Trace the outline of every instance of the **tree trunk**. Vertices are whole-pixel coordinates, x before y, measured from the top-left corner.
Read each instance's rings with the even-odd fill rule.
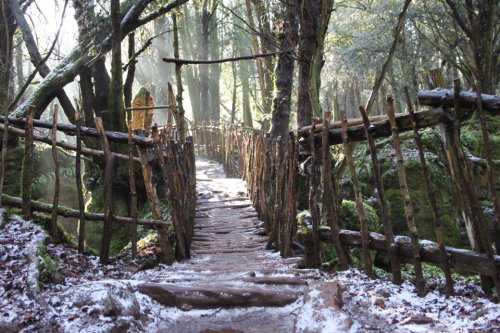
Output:
[[[299,128],[305,126],[311,125],[313,113],[311,94],[311,84],[312,64],[317,46],[316,39],[318,35],[318,26],[322,0],[300,0],[300,16],[298,59],[299,76],[298,99],[297,122]]]
[[[202,9],[201,18],[201,40],[199,50],[199,60],[208,60],[208,52],[210,48],[210,18],[211,14],[208,8],[208,0],[204,0]],[[206,108],[210,106],[209,97],[209,66],[205,65],[201,65],[199,68],[200,96],[200,106]],[[210,120],[210,110],[205,109],[201,111],[201,120],[204,121]]]
[[[0,9],[0,64],[2,64],[0,67],[0,107],[4,108],[8,107],[10,101],[8,96],[12,63],[13,45],[13,38],[17,25],[13,14],[6,2],[2,1]]]
[[[211,120],[219,122],[220,118],[220,75],[221,71],[220,64],[211,64],[210,67],[209,91],[210,95],[210,106]],[[214,9],[211,15],[210,25],[211,29],[210,34],[210,56],[211,60],[218,60],[220,57],[219,35],[218,28],[216,11]]]
[[[266,7],[266,2],[259,0],[252,0],[256,11],[260,29],[262,50],[263,53],[270,52],[274,49],[273,43],[274,39],[271,29],[269,16],[269,11]],[[263,67],[265,86],[265,97],[262,106],[264,115],[271,113],[272,98],[273,92],[273,81],[272,77],[274,72],[273,58],[267,56],[263,61],[264,66]],[[263,129],[266,130],[269,128],[269,122],[264,120]]]
[[[298,37],[298,20],[296,8],[298,1],[294,0],[294,2],[287,4],[283,4],[282,14],[283,24],[278,36],[280,43],[280,52],[275,72],[276,91],[273,103],[272,123],[270,133],[271,137],[280,137],[285,138],[289,128],[289,121],[291,109],[291,95],[293,87],[293,75],[295,66],[295,62],[292,53],[286,51],[291,51],[295,49]]]
[[[108,122],[105,122],[107,129],[112,131],[125,132],[127,128],[126,123],[126,115],[123,97],[123,79],[122,72],[121,47],[122,33],[120,27],[120,4],[119,0],[111,0],[111,14],[113,43],[112,50],[111,74],[109,102],[108,111],[105,118]]]
[[[24,41],[32,62],[34,66],[38,66],[39,73],[42,77],[46,77],[49,74],[50,70],[44,61],[39,51],[31,30],[25,18],[22,10],[17,0],[9,0],[9,5],[16,19],[17,24],[23,36]],[[75,109],[62,87],[60,90],[55,92],[56,97],[58,98],[61,105],[71,123],[75,123]]]
[[[76,76],[79,75],[89,62],[95,61],[96,56],[86,49],[87,45],[78,45],[64,58],[58,64],[45,79],[41,82],[39,86],[11,115],[16,116],[20,116],[25,114],[26,105],[33,105],[36,109],[36,113],[35,117],[39,117],[47,106],[54,98],[58,92],[67,84],[73,81]],[[183,4],[189,0],[174,0],[152,12],[148,14],[143,14],[144,10],[152,0],[139,0],[135,2],[126,2],[124,9],[120,15],[123,19],[120,26],[122,36],[166,13]],[[93,31],[94,45],[96,45],[100,51],[98,59],[112,48],[112,38],[110,38],[110,32],[111,28],[108,20],[102,20],[95,24],[97,25]]]
[[[134,59],[129,65],[127,70],[127,74],[124,86],[123,88],[124,92],[124,101],[126,108],[131,107],[132,101],[132,89],[135,76],[136,65],[136,61]],[[128,57],[129,61],[134,56],[135,50],[135,33],[131,32],[128,36]]]
[[[199,70],[198,66],[185,66],[183,69],[189,94],[190,102],[192,109],[193,118],[196,123],[202,120],[202,111],[200,107],[200,89]],[[193,47],[193,43],[189,42],[195,39],[191,34],[190,29],[192,22],[197,23],[197,20],[190,17],[188,17],[188,11],[184,11],[182,18],[182,35],[180,39],[181,46],[184,53],[184,57],[191,59],[195,57],[195,52]]]
[[[242,102],[243,120],[245,127],[253,127],[252,110],[251,112],[250,101],[249,84],[248,69],[248,65],[247,61],[241,61],[239,64],[240,71],[240,75],[242,94]]]

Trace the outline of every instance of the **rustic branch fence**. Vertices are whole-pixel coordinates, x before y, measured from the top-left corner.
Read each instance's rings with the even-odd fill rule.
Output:
[[[79,251],[84,252],[85,221],[100,221],[104,223],[100,253],[100,259],[102,263],[108,262],[113,222],[130,224],[133,256],[137,247],[137,225],[157,229],[164,263],[172,263],[174,258],[181,260],[190,257],[190,246],[193,234],[196,203],[194,149],[192,138],[187,138],[185,143],[181,144],[153,127],[151,138],[125,133],[105,131],[100,118],[95,118],[96,128],[83,127],[77,114],[77,125],[59,124],[55,121],[49,122],[33,119],[34,110],[29,108],[27,118],[8,118],[0,117],[0,129],[25,138],[25,149],[22,168],[21,187],[21,197],[12,197],[2,193],[2,204],[20,208],[28,219],[33,212],[51,213],[51,235],[57,237],[55,227],[57,216],[71,217],[79,219]],[[33,145],[36,140],[52,145],[56,176],[60,171],[56,147],[76,151],[76,179],[79,201],[78,210],[59,205],[59,182],[56,183],[53,205],[32,200],[31,195],[32,179]],[[112,188],[117,159],[129,162],[130,199],[131,205],[137,205],[135,165],[139,164],[153,219],[137,219],[137,207],[131,207],[129,216],[116,216],[113,211]],[[104,158],[104,213],[85,212],[83,202],[81,166],[81,155]],[[166,195],[166,200],[172,216],[172,221],[168,221],[163,218],[153,179],[152,168],[154,164],[159,166]],[[103,150],[84,148],[81,143],[82,137],[98,138]],[[78,136],[76,146],[57,139],[56,131]],[[49,137],[34,134],[34,129],[50,129],[53,134]],[[120,150],[119,145],[128,145],[128,154],[113,152],[110,147]],[[168,228],[172,223],[175,228],[175,237],[169,235]],[[20,128],[13,126],[23,126],[24,130]],[[175,253],[173,248],[175,242]]]
[[[449,135],[460,126],[459,116],[467,113],[454,111],[476,105],[475,98],[469,93],[459,92],[455,94],[455,109],[450,108],[449,90],[434,92],[422,91],[420,103],[431,105],[431,109],[415,113],[408,98],[409,114],[394,114],[392,107],[392,98],[388,98],[386,108],[389,116],[367,116],[361,107],[363,119],[353,119],[331,122],[327,113],[323,123],[299,129],[299,137],[272,138],[267,134],[233,125],[209,123],[193,125],[193,134],[197,143],[197,153],[206,155],[223,163],[233,176],[240,176],[247,182],[248,192],[269,236],[268,248],[274,246],[285,257],[290,256],[297,240],[304,245],[304,267],[314,267],[320,265],[320,242],[331,242],[335,247],[338,257],[339,270],[350,265],[349,248],[361,248],[363,265],[367,275],[374,276],[370,250],[388,253],[393,281],[398,284],[402,282],[400,263],[410,263],[415,267],[418,295],[425,295],[425,281],[420,267],[423,262],[437,266],[443,270],[445,278],[445,289],[448,295],[453,294],[452,270],[480,275],[484,292],[491,295],[493,285],[499,290],[500,256],[494,254],[494,244],[485,230],[484,218],[478,217],[477,196],[472,185],[465,161],[459,137]],[[470,213],[471,219],[470,223],[475,232],[478,245],[471,250],[449,247],[444,243],[443,229],[420,137],[419,129],[436,126],[440,129],[449,161],[450,172],[462,187],[466,200],[460,200],[461,209]],[[404,163],[401,155],[399,133],[412,131],[416,142],[428,197],[434,218],[434,227],[437,243],[420,239],[407,188]],[[374,139],[391,136],[398,165],[398,174],[409,236],[393,235],[390,212],[384,198]],[[379,203],[383,208],[381,221],[384,226],[384,234],[368,232],[366,216],[354,166],[351,145],[355,141],[368,141],[371,152],[373,172],[378,187]],[[337,180],[330,173],[332,167],[328,146],[342,144],[353,186],[360,223],[360,231],[347,230],[344,225],[342,208],[340,204]],[[306,196],[311,217],[310,225],[303,225],[296,220],[298,195],[305,190],[298,189],[305,183],[299,174],[299,160],[308,178]],[[482,94],[484,109],[495,115],[498,109],[498,100]],[[436,94],[441,94],[444,105],[437,103]],[[329,227],[320,226],[323,215]],[[500,244],[495,244],[498,251]]]

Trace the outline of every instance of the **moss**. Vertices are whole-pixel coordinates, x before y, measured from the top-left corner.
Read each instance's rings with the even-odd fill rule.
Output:
[[[297,234],[300,235],[306,235],[311,232],[312,229],[309,227],[311,224],[310,220],[311,218],[310,212],[306,210],[299,212],[296,217],[297,225]]]
[[[57,261],[53,260],[47,251],[44,243],[40,242],[37,248],[37,254],[40,259],[40,265],[42,266],[38,267],[39,271],[39,282],[44,283],[48,283],[53,282],[55,276],[59,268]]]
[[[348,200],[342,200],[342,206],[344,213],[344,218],[345,224],[347,229],[351,230],[355,230],[360,231],[359,215],[356,206],[356,202]],[[374,208],[365,203],[362,204],[364,208],[368,224],[369,231],[378,231],[380,226],[379,218]]]
[[[57,227],[57,236],[58,242],[60,242],[66,245],[72,246],[74,244],[73,241],[73,235],[72,235],[65,230],[62,226],[58,224]],[[45,231],[49,233],[51,230],[51,214],[41,213],[38,212],[33,215],[35,216],[38,223]]]
[[[446,168],[441,151],[441,142],[439,132],[435,129],[427,129],[420,131],[427,164],[431,177],[431,181],[436,191],[436,198],[441,220],[445,229],[445,240],[448,246],[461,246],[467,244],[467,239],[457,223],[461,219],[454,186]],[[421,170],[418,152],[411,132],[401,134],[403,153],[408,186],[420,238],[425,239],[435,240],[433,216],[429,206],[427,192]],[[398,171],[391,138],[377,139],[378,158],[387,201],[390,206],[394,234],[408,234],[403,202],[400,194]],[[363,196],[368,198],[377,197],[375,190],[369,151],[361,144],[354,154],[358,178],[363,192]],[[379,214],[379,204],[377,199],[373,205]],[[344,177],[349,178],[348,172]]]
[[[338,258],[334,245],[330,242],[325,242],[327,243],[322,243],[322,255],[321,262],[324,263],[330,262],[335,260]]]

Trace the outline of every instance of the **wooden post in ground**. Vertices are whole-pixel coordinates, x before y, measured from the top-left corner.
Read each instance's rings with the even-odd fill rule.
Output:
[[[6,106],[4,106],[3,117],[4,115],[4,124],[2,140],[2,148],[0,164],[0,199],[3,193],[3,192],[5,173],[5,165],[8,149],[9,126],[9,118],[8,120],[9,108]],[[3,207],[1,200],[0,201],[0,207]]]
[[[454,81],[454,124],[453,128],[454,132],[454,140],[452,143],[456,152],[457,162],[459,169],[461,180],[464,186],[470,207],[470,210],[473,214],[474,219],[471,226],[477,234],[478,244],[478,252],[483,250],[492,262],[491,268],[492,270],[492,279],[486,276],[480,276],[483,290],[486,294],[491,295],[491,289],[493,285],[500,291],[500,282],[498,278],[498,270],[494,260],[494,253],[486,224],[480,203],[471,179],[469,167],[460,142],[460,117],[459,113],[460,107],[460,79]]]
[[[326,210],[326,215],[328,223],[332,231],[332,240],[339,259],[338,268],[341,270],[347,269],[348,265],[347,257],[340,241],[339,230],[339,225],[334,209],[334,201],[338,200],[333,196],[333,187],[331,167],[330,147],[328,143],[329,125],[331,118],[331,112],[324,112],[323,116],[322,151],[322,164],[323,186],[323,198],[322,213]]]
[[[113,218],[112,214],[113,210],[112,200],[112,187],[114,172],[115,157],[111,152],[108,141],[105,135],[102,120],[99,116],[94,118],[97,131],[99,131],[100,141],[104,154],[105,165],[104,180],[104,196],[103,200],[104,208],[104,219],[102,239],[100,253],[100,262],[103,264],[107,264],[109,260],[109,252],[112,234],[112,226]]]
[[[398,128],[396,123],[392,96],[387,96],[386,101],[387,102],[386,106],[387,114],[389,118],[392,132],[393,146],[397,161],[398,175],[401,194],[403,198],[404,207],[406,220],[410,235],[413,252],[413,262],[415,274],[417,292],[419,296],[423,297],[425,294],[425,282],[423,276],[421,263],[420,248],[418,238],[418,232],[414,217],[413,209],[407,184],[406,175]]]
[[[288,141],[287,164],[288,164],[287,171],[287,175],[285,195],[285,208],[284,221],[285,221],[282,249],[281,253],[283,257],[289,257],[292,253],[292,249],[291,247],[297,212],[296,211],[296,179],[298,164],[298,149],[296,139],[292,131],[290,132]],[[266,186],[264,182],[264,186]]]
[[[85,206],[83,194],[83,188],[81,170],[81,155],[82,151],[81,130],[81,114],[78,110],[75,115],[76,121],[76,146],[75,169],[75,174],[76,180],[79,211],[80,212],[79,216],[78,239],[78,251],[82,254],[84,250],[86,221],[85,218]]]
[[[137,218],[137,192],[135,174],[134,159],[133,161],[134,153],[134,146],[132,140],[132,114],[130,109],[127,109],[128,137],[128,171],[129,175],[130,197],[130,214],[134,222],[130,226],[131,253],[131,257],[134,259],[137,253],[137,226],[136,222]]]
[[[361,242],[364,265],[365,272],[368,276],[373,278],[374,274],[372,264],[369,248],[368,227],[368,223],[365,210],[364,209],[362,194],[358,181],[352,156],[352,147],[348,136],[346,115],[345,111],[341,111],[341,119],[343,142],[344,152],[346,160],[347,161],[353,187],[360,224]]]
[[[31,195],[32,189],[33,159],[33,120],[35,112],[35,108],[29,105],[28,110],[27,120],[25,124],[25,150],[23,158],[22,166],[21,185],[21,196],[23,201],[22,210],[23,216],[28,219],[32,218],[31,217]]]
[[[51,223],[50,232],[53,239],[56,243],[58,241],[57,232],[57,210],[59,202],[60,184],[60,163],[58,155],[57,140],[57,130],[58,110],[58,106],[56,103],[53,107],[53,127],[51,131],[52,149],[52,155],[54,163],[55,183],[54,187],[53,206],[51,217]]]
[[[311,163],[310,188],[308,200],[312,223],[312,240],[313,250],[310,257],[304,263],[306,267],[317,267],[321,264],[320,259],[320,251],[319,228],[321,222],[321,218],[318,205],[319,201],[318,195],[320,184],[320,152],[319,148],[315,146],[314,139],[314,125],[310,135]]]
[[[408,91],[407,87],[405,87],[405,94],[410,117],[413,126],[414,138],[419,155],[420,163],[430,207],[432,213],[436,238],[439,245],[439,250],[442,261],[441,269],[443,270],[445,277],[446,292],[448,296],[454,295],[453,286],[453,280],[451,276],[449,261],[446,253],[444,241],[444,233],[437,205],[435,194],[435,190],[432,185],[428,168],[426,162],[420,135],[417,128],[414,115],[414,111]]]
[[[176,159],[182,157],[177,155],[174,149],[175,142],[171,141],[168,141],[166,146],[167,150],[167,155],[168,167],[159,144],[155,147],[155,151],[160,167],[164,184],[165,191],[167,195],[170,210],[175,228],[176,236],[175,256],[177,260],[183,260],[190,257],[189,252],[186,230],[187,219],[183,218],[183,217],[188,215],[186,209],[183,204],[183,200],[185,196],[185,192],[180,179],[182,171],[178,167]]]
[[[386,238],[391,269],[392,275],[392,279],[395,284],[401,284],[402,280],[400,268],[400,261],[398,257],[396,244],[394,242],[390,209],[386,200],[378,162],[375,144],[373,137],[370,130],[370,121],[364,107],[360,106],[359,109],[362,115],[365,132],[370,151],[373,172],[378,195],[380,203],[385,236]]]
[[[153,218],[158,220],[163,219],[162,216],[159,199],[158,199],[152,180],[152,172],[148,164],[147,149],[138,147],[145,187],[153,217]],[[174,260],[174,254],[172,249],[172,245],[168,237],[167,226],[166,224],[157,228],[158,234],[158,241],[160,246],[162,250],[163,259],[164,263],[168,264],[172,264]]]
[[[481,82],[476,82],[477,104],[477,111],[479,116],[484,146],[485,156],[487,165],[489,196],[494,205],[496,214],[496,222],[494,225],[494,232],[493,237],[496,247],[496,254],[500,256],[500,201],[498,198],[496,191],[496,183],[492,158],[492,150],[489,138],[486,119],[483,108]],[[500,292],[498,289],[496,293]]]

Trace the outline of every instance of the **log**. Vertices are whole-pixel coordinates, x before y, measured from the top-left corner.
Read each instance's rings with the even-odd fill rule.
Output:
[[[108,140],[112,142],[127,144],[128,142],[128,133],[124,133],[113,131],[106,131],[105,135]],[[132,140],[135,145],[146,148],[151,148],[154,144],[154,140],[136,135],[132,135]],[[58,130],[72,136],[76,135],[76,125],[59,123],[57,126]],[[81,126],[81,135],[84,136],[99,138],[99,132],[94,128]],[[33,126],[39,128],[52,129],[53,127],[51,122],[34,119],[33,122]],[[19,118],[9,117],[8,120],[9,124],[20,126],[24,126],[26,122],[26,118]],[[0,123],[4,123],[5,119],[5,116],[0,116]]]
[[[78,152],[80,150],[82,155],[86,155],[98,157],[104,157],[104,153],[103,151],[82,147],[78,148],[78,145],[74,145],[65,141],[57,140],[56,142],[57,146],[65,149],[74,151]],[[15,135],[25,137],[26,134],[24,130],[14,127],[8,127],[8,132],[15,134]],[[33,134],[33,139],[36,141],[43,142],[51,145],[51,139],[45,136]],[[127,155],[115,153],[116,158],[128,161],[129,157]],[[0,124],[0,130],[4,130],[6,124]],[[137,157],[133,157],[133,160],[140,163],[140,159]],[[78,134],[75,135],[78,137]]]
[[[446,245],[445,249],[449,263],[451,268],[461,272],[491,276],[492,272],[492,268],[491,261],[486,254],[479,253],[469,250],[450,247]],[[422,262],[426,262],[439,267],[443,264],[443,258],[440,254],[439,245],[431,241],[425,240],[420,240],[420,254]],[[397,248],[397,252],[400,259],[405,262],[411,262],[413,255],[413,251],[410,238],[405,236],[395,236],[395,244]],[[355,247],[361,247],[361,233],[357,231],[347,230],[340,230],[340,236],[341,240],[346,246]],[[369,236],[369,245],[372,250],[387,253],[386,237],[382,234],[371,232]],[[326,229],[320,230],[320,238],[322,242],[331,242],[331,231]],[[495,257],[496,268],[500,268],[500,256]]]
[[[31,211],[35,212],[52,213],[52,204],[45,203],[38,201],[31,200]],[[59,216],[67,217],[76,219],[80,218],[80,211],[78,210],[59,205],[57,211]],[[2,204],[13,207],[22,208],[22,199],[18,197],[13,197],[2,193]],[[154,219],[149,220],[145,219],[137,219],[137,224],[149,227],[168,226],[168,222],[162,220]],[[84,215],[86,220],[97,221],[104,221],[104,213],[97,213],[85,212]],[[114,220],[117,222],[130,224],[134,220],[130,217],[114,216]]]
[[[208,211],[208,210],[219,209],[232,209],[247,208],[252,206],[252,204],[248,203],[250,204],[244,204],[226,205],[220,205],[208,206],[208,205],[197,209],[197,212]]]
[[[243,278],[243,281],[252,283],[256,284],[275,285],[308,285],[307,281],[301,278],[295,277],[276,277],[269,276],[265,277],[251,277]]]
[[[418,90],[418,100],[420,105],[436,107],[444,106],[447,107],[454,107],[454,91],[451,89],[445,89],[439,88],[432,90]],[[487,111],[494,114],[500,114],[500,95],[495,95],[481,94],[482,104],[483,110]],[[476,92],[470,92],[460,91],[459,99],[461,107],[466,108],[475,109],[477,106],[477,96]]]
[[[166,306],[175,306],[183,310],[189,310],[193,308],[202,309],[224,307],[250,307],[254,306],[267,307],[279,307],[292,303],[298,298],[300,294],[291,292],[284,293],[281,291],[271,291],[254,288],[232,288],[225,285],[220,285],[201,287],[196,287],[149,283],[144,283],[137,286],[138,291],[149,296],[158,302]]]
[[[443,123],[447,123],[451,122],[453,118],[451,114],[439,107],[428,110],[414,113],[415,121],[417,128],[422,128],[431,127]],[[389,120],[380,121],[382,122],[371,123],[370,132],[374,138],[388,137],[392,135],[392,132]],[[351,142],[367,140],[363,125],[348,127],[348,135]],[[400,133],[413,130],[412,122],[408,113],[400,116],[396,117],[396,124]],[[342,136],[342,130],[339,128],[329,130],[329,145],[335,145],[343,143]],[[309,134],[303,132],[301,141],[302,147],[305,151],[309,151],[307,141]],[[317,146],[321,145],[322,135],[318,133],[319,134],[315,134],[314,141]]]

